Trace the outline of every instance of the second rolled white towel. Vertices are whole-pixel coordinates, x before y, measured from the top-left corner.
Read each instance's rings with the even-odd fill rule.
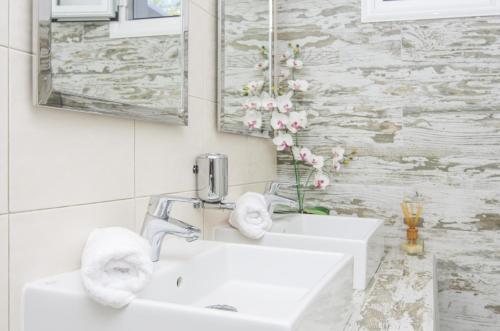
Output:
[[[151,246],[146,240],[137,234],[125,228],[114,227],[94,230],[89,236],[82,255],[81,275],[83,284],[89,296],[97,303],[115,308],[122,308],[131,302],[137,293],[146,287],[150,280],[153,272],[153,263],[151,259]]]
[[[251,192],[247,192],[238,199],[234,210],[231,214],[229,221],[231,225],[239,230],[241,234],[251,239],[259,239],[263,237],[267,231],[271,230],[272,220],[267,209],[267,204],[266,200],[262,194]]]

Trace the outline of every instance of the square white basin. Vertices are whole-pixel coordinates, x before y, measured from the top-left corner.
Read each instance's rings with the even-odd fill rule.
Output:
[[[79,272],[67,273],[31,283],[25,288],[24,309],[25,331],[166,331],[321,331],[342,329],[349,317],[352,299],[352,256],[340,254],[201,241],[190,243],[178,240],[166,240],[161,261],[157,263],[152,281],[144,291],[126,308],[118,310],[101,306],[90,300],[82,287]],[[220,310],[206,307],[218,306],[235,308],[237,312]]]
[[[235,229],[229,226],[225,226],[216,228],[213,235],[215,240],[234,243],[253,244],[265,246],[284,247],[329,252],[339,252],[354,255],[354,275],[353,284],[355,289],[365,289],[379,266],[384,253],[384,244],[383,221],[377,219],[333,216],[325,216],[294,214],[274,215],[272,229],[261,240],[253,240],[245,238]]]

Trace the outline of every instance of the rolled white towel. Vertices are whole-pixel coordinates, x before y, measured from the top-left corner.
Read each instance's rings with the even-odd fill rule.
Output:
[[[116,308],[121,308],[130,303],[138,292],[145,288],[151,278],[153,271],[153,263],[151,259],[151,246],[146,240],[137,234],[125,228],[112,227],[110,228],[96,229],[90,234],[82,254],[81,276],[84,287],[90,297],[99,304]]]
[[[237,200],[234,211],[230,215],[229,223],[234,227],[238,229],[242,235],[251,239],[261,239],[272,226],[272,220],[268,211],[268,205],[263,195],[253,192],[249,192],[244,194]]]

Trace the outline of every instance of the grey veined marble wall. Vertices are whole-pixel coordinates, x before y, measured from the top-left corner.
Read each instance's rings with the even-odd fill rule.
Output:
[[[300,74],[312,84],[301,105],[319,112],[320,116],[313,121],[301,142],[317,150],[338,142],[359,152],[357,159],[337,177],[327,192],[311,193],[310,197],[332,208],[339,214],[382,218],[386,220],[389,241],[396,243],[403,234],[399,204],[405,195],[421,194],[425,202],[425,228],[426,248],[434,252],[438,259],[440,317],[442,330],[497,330],[500,323],[500,17],[491,17],[364,24],[360,22],[360,0],[283,0],[279,2],[278,31],[281,51],[289,41],[303,46],[305,67]],[[280,179],[291,179],[291,165],[285,154],[278,156]]]

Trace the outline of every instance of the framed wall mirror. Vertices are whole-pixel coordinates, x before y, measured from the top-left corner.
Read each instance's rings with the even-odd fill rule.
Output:
[[[34,47],[36,55],[34,62],[34,102],[40,106],[181,125],[187,125],[188,119],[187,99],[188,93],[188,0],[37,0],[34,4]]]
[[[262,103],[268,96],[272,95],[273,67],[273,49],[275,44],[274,13],[274,0],[219,0],[218,85],[218,126],[220,131],[261,137],[270,137],[269,126],[261,123],[269,123],[270,112],[261,111]]]

